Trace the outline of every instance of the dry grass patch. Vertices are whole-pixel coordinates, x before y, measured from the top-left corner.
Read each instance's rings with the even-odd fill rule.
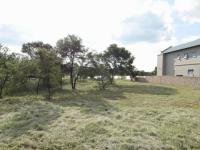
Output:
[[[67,85],[64,90],[56,93],[53,101],[44,101],[41,96],[21,96],[4,98],[0,103],[0,149],[11,149],[15,150],[22,149],[60,150],[65,149],[85,150],[92,149],[105,150],[109,149],[114,150],[154,149],[200,149],[200,90],[196,89],[184,88],[170,86],[135,83],[127,81],[117,81],[115,85],[111,86],[107,91],[101,92],[95,88],[96,84],[91,81],[79,83],[78,90],[73,93]]]

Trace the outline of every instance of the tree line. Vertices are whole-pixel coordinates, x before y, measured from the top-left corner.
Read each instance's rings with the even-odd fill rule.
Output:
[[[82,43],[82,39],[80,37],[73,35],[68,35],[68,36],[57,41],[55,47],[40,41],[24,43],[21,50],[23,54],[11,53],[8,48],[0,44],[0,98],[7,94],[11,94],[17,92],[35,91],[36,95],[41,91],[47,90],[46,98],[51,99],[52,95],[56,89],[62,89],[64,77],[69,76],[72,90],[76,90],[77,81],[88,78],[93,79],[96,77],[96,81],[97,81],[100,89],[104,91],[108,85],[113,84],[115,75],[128,75],[132,80],[135,76],[135,68],[133,65],[134,58],[128,50],[123,47],[120,47],[116,44],[112,44],[104,51],[100,53],[94,52],[89,51]]]

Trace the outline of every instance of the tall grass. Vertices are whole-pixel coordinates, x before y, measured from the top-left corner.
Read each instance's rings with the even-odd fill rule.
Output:
[[[119,80],[105,91],[99,91],[95,82],[91,81],[83,82],[78,83],[77,90],[72,91],[67,83],[62,90],[57,91],[51,101],[45,101],[42,94],[37,96],[33,93],[27,97],[26,94],[5,97],[0,102],[0,149],[39,149],[43,150],[66,149],[86,150],[90,149],[107,150],[105,149],[120,150],[149,149],[200,149],[200,90],[188,88],[138,83],[128,81]]]

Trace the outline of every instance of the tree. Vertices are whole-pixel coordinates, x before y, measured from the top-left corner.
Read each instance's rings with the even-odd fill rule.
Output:
[[[39,77],[39,73],[40,71],[38,65],[38,61],[35,60],[37,59],[30,59],[27,57],[20,57],[18,62],[17,69],[18,70],[13,77],[13,82],[15,83],[13,83],[16,87],[18,84],[19,88],[23,88],[23,90],[31,91],[29,90],[36,87],[31,85],[34,85],[30,83],[34,83],[31,81],[34,80],[34,81]],[[38,86],[36,91],[37,93],[38,95]]]
[[[132,69],[135,67],[131,64],[133,64],[134,58],[128,50],[127,50],[123,47],[118,47],[117,44],[111,44],[104,53],[103,56],[105,60],[106,64],[108,67],[110,71],[111,75],[111,83],[112,83],[116,74],[126,74],[131,75]]]
[[[61,75],[60,64],[60,60],[57,56],[56,52],[52,49],[48,49],[42,48],[37,51],[36,55],[38,59],[40,70],[40,75],[44,80],[45,78],[46,83],[46,87],[48,91],[47,99],[50,100],[53,92],[52,90],[57,88],[59,84],[59,80]]]
[[[68,61],[68,63],[70,67],[70,80],[71,86],[73,90],[76,89],[76,83],[78,78],[79,68],[78,61],[81,59],[82,55],[87,51],[84,48],[83,44],[82,46],[82,40],[78,37],[74,35],[68,35],[68,36],[62,39],[58,40],[56,45],[57,49],[57,50],[63,59],[63,60]]]
[[[152,72],[152,75],[156,76],[157,74],[157,68],[156,66]]]
[[[15,55],[13,54],[8,54],[8,48],[1,45],[0,46],[0,98],[2,98],[3,91],[5,87],[7,82],[8,82],[12,75],[14,71],[15,67],[14,64],[15,66]]]
[[[89,59],[91,64],[91,68],[94,68],[95,69],[97,74],[96,74],[98,78],[97,79],[99,87],[100,90],[104,90],[108,87],[111,82],[109,70],[107,66],[106,67],[105,59],[103,59],[103,55],[101,54],[94,54],[90,53],[88,56]]]
[[[46,44],[40,41],[36,41],[38,42],[32,42],[24,43],[22,46],[22,52],[28,54],[31,58],[35,58],[36,57],[36,53],[38,50],[39,49],[43,48],[48,49],[52,49],[52,46],[50,44]]]
[[[32,42],[24,43],[22,46],[22,52],[27,54],[30,58],[30,59],[26,61],[28,62],[26,63],[31,64],[33,65],[31,71],[29,75],[27,73],[27,77],[30,76],[35,77],[33,78],[37,78],[38,82],[37,80],[36,92],[38,95],[39,91],[39,87],[42,79],[44,84],[46,79],[47,78],[43,78],[42,75],[40,68],[38,68],[39,63],[38,54],[38,53],[41,49],[52,50],[53,48],[50,44],[46,44],[40,41],[37,42]],[[26,69],[30,70],[29,68]]]
[[[135,71],[135,67],[133,66],[133,62],[135,58],[132,56],[131,56],[128,61],[125,67],[126,69],[127,74],[130,75],[130,78],[132,82],[133,80],[136,76]]]

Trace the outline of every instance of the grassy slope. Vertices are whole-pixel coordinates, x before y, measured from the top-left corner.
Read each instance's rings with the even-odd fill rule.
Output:
[[[46,149],[50,150],[57,149],[78,149],[76,150],[89,149],[126,149],[130,150],[135,149],[200,149],[200,90],[185,88],[179,88],[167,86],[155,85],[139,83],[132,83],[128,81],[117,81],[116,85],[111,87],[106,91],[102,93],[95,89],[95,82],[80,83],[77,92],[71,92],[70,88],[66,86],[66,90],[56,94],[54,100],[50,101],[44,101],[41,96],[17,96],[4,98],[0,103],[0,149]]]

